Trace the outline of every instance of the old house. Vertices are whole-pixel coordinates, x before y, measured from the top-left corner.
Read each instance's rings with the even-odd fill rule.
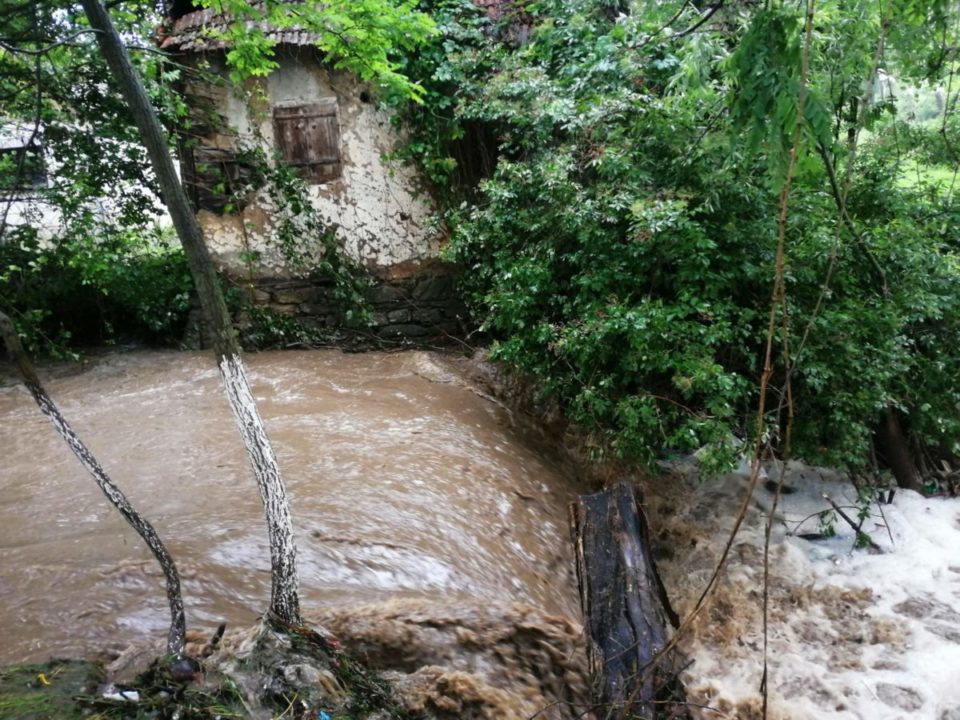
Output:
[[[25,123],[0,115],[0,243],[7,241],[7,229],[27,225],[36,228],[38,236],[46,239],[60,222],[60,217],[46,206],[40,193],[47,186],[48,176],[47,160],[44,154],[43,135],[39,124]]]
[[[438,259],[442,237],[431,223],[431,200],[413,168],[385,160],[398,139],[388,114],[374,104],[366,87],[350,72],[333,69],[314,46],[314,37],[298,29],[267,30],[274,43],[277,66],[267,77],[251,80],[239,91],[216,78],[226,78],[225,45],[215,32],[226,27],[227,19],[211,10],[174,2],[172,23],[161,38],[161,46],[186,65],[213,71],[189,76],[182,88],[190,114],[181,151],[183,181],[193,200],[210,249],[218,265],[240,284],[252,285],[252,296],[277,312],[315,324],[333,324],[333,309],[323,282],[308,276],[323,255],[321,235],[333,232],[342,249],[377,280],[370,296],[374,304],[376,330],[381,337],[423,338],[458,332],[463,311],[455,296],[450,268]],[[304,226],[302,217],[292,217],[284,195],[264,179],[264,159],[271,165],[277,156],[304,181],[314,222]]]

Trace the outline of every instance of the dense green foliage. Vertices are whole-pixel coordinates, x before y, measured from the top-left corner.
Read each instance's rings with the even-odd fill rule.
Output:
[[[2,128],[6,141],[30,141],[39,149],[32,159],[40,183],[25,182],[31,171],[15,152],[2,155],[0,163],[5,181],[0,194],[0,309],[14,317],[30,350],[64,352],[69,343],[96,343],[127,339],[169,342],[181,334],[189,305],[190,283],[182,253],[157,226],[161,211],[152,174],[123,102],[104,83],[107,71],[90,39],[80,8],[59,9],[52,3],[12,3],[0,17],[0,99]],[[173,78],[155,53],[143,51],[134,54],[143,74],[153,79],[149,90],[168,118],[176,113],[176,98],[169,90]],[[122,7],[116,17],[133,44],[148,48],[151,42],[141,6],[138,13]]]
[[[637,3],[615,9],[601,0],[546,0],[526,5],[531,17],[510,16],[498,28],[462,2],[439,3],[435,13],[443,35],[410,66],[427,70],[426,107],[408,115],[416,130],[411,150],[435,180],[454,179],[463,136],[479,123],[497,137],[496,169],[477,189],[450,192],[451,256],[466,265],[465,289],[484,328],[494,337],[496,356],[535,376],[594,437],[597,452],[650,462],[660,453],[709,446],[717,463],[731,459],[735,435],[752,434],[771,301],[780,191],[787,183],[802,76],[804,7],[726,7],[715,15],[688,5]],[[899,120],[895,101],[874,90],[879,69],[911,79],[951,70],[950,30],[937,3],[905,3],[892,30],[884,5],[866,2],[851,6],[828,2],[816,7],[802,128],[785,229],[787,306],[777,314],[777,346],[788,340],[789,363],[779,356],[771,383],[765,441],[779,451],[787,424],[786,376],[791,378],[794,451],[810,460],[860,467],[870,462],[872,437],[884,412],[894,409],[919,446],[945,458],[959,450],[957,209],[952,192],[902,183],[909,162],[955,162],[949,133]],[[532,25],[528,42],[515,43],[517,25]]]
[[[231,44],[226,56],[236,83],[249,76],[266,75],[276,66],[273,56],[273,40],[264,32],[264,28],[296,28],[315,34],[317,47],[328,55],[334,67],[351,70],[365,81],[374,83],[392,97],[419,100],[423,89],[405,74],[398,72],[400,53],[413,51],[434,32],[434,24],[429,16],[417,10],[417,0],[326,0],[322,3],[291,3],[278,0],[264,0],[254,3],[244,0],[198,0],[197,4],[230,14],[235,20],[223,36]]]
[[[178,245],[162,233],[147,239],[134,232],[105,234],[101,227],[96,234],[72,236],[51,247],[28,241],[24,233],[11,233],[18,241],[0,246],[0,282],[4,283],[3,310],[16,312],[19,327],[30,351],[60,354],[75,344],[96,344],[133,340],[175,344],[182,336],[190,301],[190,281],[185,259]]]

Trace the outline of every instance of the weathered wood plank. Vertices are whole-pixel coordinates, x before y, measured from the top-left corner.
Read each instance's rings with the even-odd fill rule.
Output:
[[[612,719],[652,718],[665,710],[664,702],[676,706],[679,684],[671,652],[654,664],[654,659],[669,641],[668,621],[676,625],[677,619],[670,606],[650,552],[646,520],[639,510],[630,483],[621,482],[599,493],[582,497],[571,505],[571,528],[576,549],[577,573],[587,641],[589,666],[592,678],[594,699],[600,709],[599,716]]]

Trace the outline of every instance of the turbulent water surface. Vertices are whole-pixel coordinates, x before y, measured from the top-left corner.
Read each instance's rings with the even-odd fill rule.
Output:
[[[426,628],[457,628],[456,637],[488,637],[492,647],[521,628],[565,637],[556,647],[570,642],[578,613],[566,527],[566,503],[574,496],[573,478],[513,425],[509,412],[469,383],[440,357],[424,353],[348,355],[324,351],[256,354],[247,357],[251,380],[284,474],[294,512],[305,613],[325,618],[345,634],[361,636],[370,652],[419,655],[456,665],[456,647]],[[265,609],[269,593],[269,561],[259,497],[211,357],[205,354],[137,352],[100,357],[85,369],[47,372],[47,390],[107,471],[154,524],[180,567],[190,626],[247,625]],[[161,575],[141,541],[110,506],[27,394],[8,373],[0,390],[0,604],[0,663],[114,652],[145,635],[162,636],[167,620]]]

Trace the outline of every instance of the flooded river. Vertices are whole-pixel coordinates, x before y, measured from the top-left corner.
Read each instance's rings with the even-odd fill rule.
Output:
[[[509,411],[475,387],[441,357],[423,352],[349,355],[333,351],[260,353],[247,357],[251,381],[287,483],[297,533],[304,614],[325,619],[349,637],[354,618],[372,655],[378,619],[405,626],[405,643],[418,642],[409,627],[471,626],[470,633],[504,633],[497,623],[547,624],[546,633],[571,634],[579,617],[567,533],[566,506],[577,491],[569,471],[514,426]],[[101,357],[81,371],[52,371],[45,379],[49,393],[107,471],[158,530],[181,570],[189,626],[248,625],[266,608],[270,587],[268,551],[259,497],[212,359],[208,354],[140,351]],[[105,499],[25,391],[6,374],[0,396],[0,663],[114,652],[145,635],[163,636],[167,620],[162,578],[146,548]]]

